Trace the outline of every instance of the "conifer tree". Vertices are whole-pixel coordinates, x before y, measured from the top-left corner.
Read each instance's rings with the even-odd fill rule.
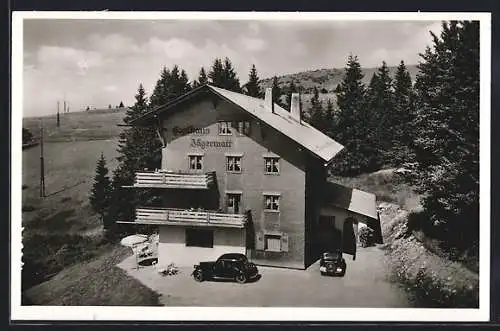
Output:
[[[291,106],[291,95],[298,92],[298,89],[292,80],[289,85],[288,90],[288,94],[287,92],[285,106],[287,110],[290,110]]]
[[[231,62],[227,56],[224,60],[224,88],[225,88],[231,91],[239,92],[241,91],[240,84],[239,80]]]
[[[284,106],[281,101],[282,91],[280,85],[279,87],[278,79],[275,75],[273,78],[272,87],[272,94],[273,102],[279,105],[284,108]]]
[[[232,91],[239,92],[241,91],[240,82],[230,60],[226,57],[223,62],[220,58],[216,58],[208,75],[211,81],[212,85]]]
[[[108,176],[108,169],[106,165],[106,161],[102,152],[101,155],[97,162],[96,170],[96,174],[94,178],[94,182],[89,199],[91,206],[94,211],[99,214],[104,227],[107,230],[110,226],[110,222],[111,220],[107,217],[108,215],[111,198],[112,188],[111,182]]]
[[[119,105],[119,108],[123,108],[124,106],[123,102],[121,101]]]
[[[208,78],[210,78],[210,83],[215,86],[220,87],[224,86],[223,85],[224,73],[223,74],[224,69],[221,58],[216,58],[213,64],[211,69],[208,74]]]
[[[186,93],[191,89],[186,72],[182,69],[181,69],[176,65],[174,65],[171,70],[164,67],[161,72],[160,77],[157,82],[150,98],[150,103],[151,109],[165,104],[179,96],[180,96]]]
[[[123,189],[122,186],[132,185],[134,181],[136,172],[146,169],[155,169],[160,167],[161,157],[161,144],[153,127],[148,127],[130,126],[121,132],[119,138],[118,151],[120,155],[116,159],[120,162],[113,173],[113,194],[110,214],[112,219],[133,220],[136,206],[144,201],[145,199],[141,192],[128,189]],[[141,83],[135,98],[135,104],[127,110],[123,120],[126,125],[130,125],[132,121],[145,114],[150,110],[145,90]],[[157,96],[159,101],[161,96]]]
[[[311,105],[309,112],[309,123],[317,129],[325,133],[327,128],[327,124],[325,120],[325,115],[321,101],[319,98],[319,91],[315,86],[313,90],[313,95],[310,101]]]
[[[337,118],[332,100],[330,98],[327,100],[327,104],[325,112],[325,118],[326,128],[325,132],[329,137],[334,138],[337,130]]]
[[[369,117],[370,129],[367,133],[367,141],[364,143],[368,145],[373,149],[373,153],[370,158],[370,168],[376,170],[383,165],[388,165],[393,166],[394,159],[389,152],[392,148],[395,142],[394,130],[393,129],[397,119],[394,113],[394,107],[392,85],[392,80],[389,74],[389,70],[384,60],[382,64],[373,75],[368,88],[365,101],[366,113]]]
[[[252,65],[251,69],[249,73],[249,80],[247,84],[246,85],[247,90],[246,94],[253,97],[260,98],[262,97],[262,94],[260,90],[259,83],[259,79],[255,65]]]
[[[208,78],[205,71],[204,67],[201,67],[199,74],[198,79],[193,82],[193,87],[195,88],[204,85],[208,83]]]
[[[443,22],[440,37],[432,33],[433,41],[432,48],[428,47],[422,55],[416,82],[417,104],[414,124],[416,136],[413,148],[415,152],[416,166],[411,182],[417,186],[418,192],[425,195],[422,202],[428,216],[428,227],[440,229],[440,233],[446,234],[448,241],[462,247],[477,247],[479,226],[479,67],[479,22],[471,21],[453,22]]]
[[[338,173],[342,174],[353,175],[370,170],[371,158],[374,152],[367,143],[369,130],[367,129],[370,122],[369,116],[366,111],[365,100],[366,88],[362,81],[364,76],[357,56],[349,55],[343,79],[336,89],[338,111],[338,125],[339,129],[336,136],[339,142],[343,144],[345,148],[338,157],[334,170]]]
[[[396,72],[393,83],[394,97],[393,132],[393,142],[392,151],[389,152],[394,161],[394,165],[400,166],[413,160],[413,154],[409,147],[410,147],[415,137],[412,122],[414,119],[415,95],[413,89],[411,77],[403,61],[401,61]]]

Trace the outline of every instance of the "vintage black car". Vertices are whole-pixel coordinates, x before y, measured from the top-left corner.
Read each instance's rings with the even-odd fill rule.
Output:
[[[222,254],[215,262],[201,262],[197,265],[194,266],[194,270],[192,274],[195,280],[199,282],[206,280],[234,280],[240,283],[244,283],[250,280],[256,279],[259,275],[256,265],[248,261],[247,257],[245,255],[237,253]]]
[[[346,264],[345,260],[342,256],[342,251],[335,251],[333,252],[324,252],[321,257],[320,262],[320,269],[321,275],[344,276],[346,272]]]

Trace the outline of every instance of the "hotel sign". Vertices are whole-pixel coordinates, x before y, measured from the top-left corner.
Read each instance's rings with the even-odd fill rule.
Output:
[[[210,135],[210,128],[198,128],[193,126],[183,127],[175,126],[172,130],[174,136],[178,136],[191,135],[192,137],[190,146],[193,148],[199,148],[203,150],[210,148],[222,148],[226,149],[232,147],[232,142],[227,136],[225,140],[209,139],[196,138],[199,136],[203,136]]]

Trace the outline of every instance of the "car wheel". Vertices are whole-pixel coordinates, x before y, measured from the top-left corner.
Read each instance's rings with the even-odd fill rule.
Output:
[[[199,270],[194,273],[194,279],[198,282],[202,282],[203,280],[203,275],[201,270]]]
[[[236,277],[236,281],[241,284],[245,283],[246,281],[247,280],[245,275],[244,274],[240,274]]]

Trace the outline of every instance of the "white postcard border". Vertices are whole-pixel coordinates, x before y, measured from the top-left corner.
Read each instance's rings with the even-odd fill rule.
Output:
[[[389,13],[365,13],[349,12],[345,13],[267,12],[84,12],[18,11],[12,13],[12,93],[11,172],[11,290],[11,320],[95,320],[148,321],[152,320],[165,321],[311,321],[437,321],[441,322],[460,321],[488,321],[490,313],[490,151],[491,67],[491,13],[429,13],[421,12]],[[480,300],[479,309],[348,308],[297,308],[195,307],[115,307],[93,306],[80,307],[72,306],[21,306],[21,286],[22,226],[21,222],[22,150],[21,138],[23,98],[23,19],[104,19],[151,20],[169,19],[182,20],[291,20],[305,21],[326,20],[391,20],[395,21],[442,20],[480,20],[480,26],[480,225]]]

